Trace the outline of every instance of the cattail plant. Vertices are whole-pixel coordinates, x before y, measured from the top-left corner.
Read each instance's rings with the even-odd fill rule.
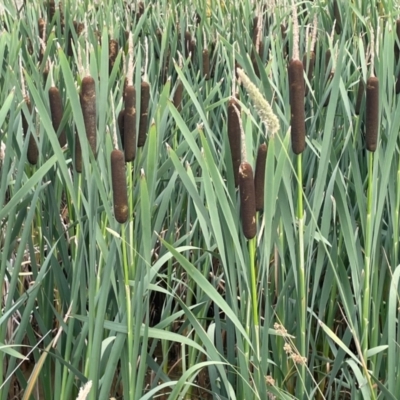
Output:
[[[96,140],[97,130],[96,100],[95,79],[88,75],[83,78],[82,83],[80,97],[80,101],[82,110],[86,133],[87,138],[91,149],[95,157],[97,156],[96,150],[97,138]]]
[[[29,134],[29,139],[27,155],[28,162],[32,165],[36,165],[38,160],[38,154],[39,156],[37,144],[34,135],[35,134],[31,129],[30,134],[29,133],[29,124],[23,112],[22,115],[22,123],[24,136],[25,138]],[[29,115],[33,114],[32,113],[32,108],[30,98],[27,96],[25,96],[25,103],[28,109]]]
[[[255,193],[256,211],[262,211],[264,207],[264,196],[265,174],[266,163],[267,151],[267,145],[264,143],[259,146],[256,161],[254,181]]]
[[[53,0],[49,0],[48,3],[48,19],[50,23],[51,23],[55,14],[56,7],[55,6],[55,1]]]
[[[365,133],[366,141],[366,146],[367,150],[371,152],[375,152],[377,147],[377,143],[379,123],[379,81],[376,76],[372,76],[367,80],[366,91],[366,135]]]
[[[38,21],[38,26],[39,38],[43,40],[45,40],[46,22],[43,18],[39,18]]]
[[[355,114],[358,115],[359,115],[362,101],[364,95],[365,87],[363,79],[362,78],[359,80],[359,84],[358,88],[356,101],[355,108]]]
[[[240,118],[240,107],[235,99],[230,99],[228,106],[228,118],[227,123],[228,133],[228,137],[230,145],[232,161],[234,180],[236,188],[239,184],[239,168],[241,161],[241,141]]]
[[[66,135],[64,129],[59,132],[59,129],[63,115],[63,106],[61,96],[58,88],[54,86],[50,87],[48,92],[50,107],[51,114],[53,127],[58,136],[60,146],[63,147],[66,145]]]
[[[191,34],[189,31],[185,31],[184,42],[184,53],[186,58],[188,58],[190,53],[191,45],[191,41],[192,39]]]

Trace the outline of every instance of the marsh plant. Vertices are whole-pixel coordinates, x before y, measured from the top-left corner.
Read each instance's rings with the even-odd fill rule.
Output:
[[[399,266],[400,155],[399,150],[400,114],[399,87],[400,7],[392,0],[237,1],[229,0],[61,1],[3,0],[0,5],[0,281],[3,287],[0,320],[0,399],[230,399],[398,399],[400,391]]]

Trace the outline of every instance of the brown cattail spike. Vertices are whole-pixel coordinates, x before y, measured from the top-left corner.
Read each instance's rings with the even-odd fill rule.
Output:
[[[55,1],[53,0],[49,0],[48,3],[48,19],[50,23],[51,23],[55,14],[56,7],[55,6]]]
[[[267,151],[267,145],[264,143],[259,146],[257,155],[255,173],[254,181],[255,191],[256,211],[262,211],[264,207],[264,190],[265,174]]]
[[[335,30],[338,35],[340,35],[342,28],[341,17],[339,8],[337,0],[334,0],[333,5],[333,12],[335,21]]]
[[[185,53],[185,57],[188,57],[190,52],[191,46],[191,39],[192,41],[191,35],[189,31],[186,31],[185,34],[185,49],[184,47]]]
[[[124,153],[119,150],[113,150],[111,154],[111,163],[112,185],[113,190],[114,212],[116,220],[121,224],[126,222],[128,218],[128,206],[127,189],[125,168],[125,164]]]
[[[255,190],[254,184],[253,171],[251,165],[247,162],[241,162],[239,170],[239,182],[240,200],[242,227],[244,235],[249,240],[254,238],[256,234],[256,213]]]
[[[182,107],[182,103],[183,91],[183,83],[179,80],[174,94],[173,101],[174,105],[178,111],[181,111]]]
[[[377,77],[373,76],[367,80],[366,91],[366,146],[367,150],[371,152],[375,152],[377,147],[377,143],[379,123],[379,81]]]
[[[133,85],[128,85],[125,89],[125,101],[124,124],[124,144],[125,158],[126,162],[130,162],[134,160],[136,155],[136,91]]]
[[[150,85],[146,82],[141,82],[141,93],[140,114],[139,129],[138,142],[137,147],[143,147],[145,143],[146,139],[147,132],[148,118],[148,112],[150,93]]]
[[[81,173],[83,169],[82,157],[82,153],[80,141],[79,136],[77,132],[75,132],[75,168],[78,173]]]
[[[363,79],[360,79],[358,89],[355,107],[355,114],[358,115],[359,115],[362,101],[365,89],[365,87]]]
[[[208,49],[204,49],[202,53],[202,57],[203,63],[202,62],[203,70],[203,75],[205,79],[205,80],[209,80],[210,70],[210,59]]]
[[[96,157],[96,148],[97,142],[96,138],[97,130],[96,102],[95,80],[90,76],[83,77],[80,97],[80,101],[83,115],[86,133],[89,145],[95,157]]]
[[[29,163],[33,165],[36,165],[38,160],[38,149],[36,141],[34,136],[36,132],[32,131],[31,131],[29,135],[29,140],[27,154],[27,158]],[[23,112],[22,115],[22,122],[24,137],[28,136],[29,130],[29,124]],[[25,97],[25,102],[27,106],[30,115],[31,113],[32,115],[32,109],[31,102],[29,97]]]
[[[112,38],[109,42],[109,73],[111,74],[112,69],[114,65],[118,54],[119,46],[117,41],[113,39]]]
[[[40,39],[44,40],[45,38],[45,33],[46,27],[45,20],[43,18],[39,18],[38,23],[38,27],[39,35]]]
[[[237,187],[239,183],[239,169],[241,161],[241,135],[240,122],[238,113],[240,113],[240,107],[236,100],[232,99],[228,105],[228,121],[227,125],[228,129],[228,137],[230,145],[231,155],[232,159],[233,173],[235,184]]]
[[[304,88],[303,65],[300,60],[291,60],[289,64],[289,84],[291,112],[291,127],[292,149],[295,154],[299,154],[303,152],[305,148],[305,122],[304,99],[304,94],[305,88]]]
[[[64,130],[59,132],[59,129],[63,115],[63,108],[61,96],[58,88],[53,86],[52,88],[51,86],[48,93],[49,97],[50,107],[53,127],[58,136],[60,146],[63,147],[66,145],[66,135]]]

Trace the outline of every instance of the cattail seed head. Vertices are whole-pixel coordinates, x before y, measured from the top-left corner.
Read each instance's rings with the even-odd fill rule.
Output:
[[[267,151],[267,145],[264,143],[259,146],[257,155],[254,180],[255,191],[256,211],[262,211],[264,207],[264,190],[265,174]]]
[[[125,159],[128,163],[134,160],[136,155],[136,91],[133,85],[128,85],[125,89],[125,100],[124,123],[124,143]]]
[[[192,37],[191,39],[191,35],[189,31],[186,31],[185,34],[185,44],[184,49],[185,53],[185,57],[188,57],[190,52],[191,43]]]
[[[203,67],[203,75],[205,79],[205,80],[209,80],[210,74],[210,59],[208,49],[204,49],[202,53]]]
[[[29,135],[29,141],[28,145],[27,156],[28,162],[32,165],[36,165],[38,160],[38,154],[39,156],[37,144],[34,136],[36,132],[32,131],[31,131]],[[25,137],[25,139],[29,132],[29,124],[23,112],[22,115],[22,122],[24,137]],[[25,97],[25,102],[27,106],[30,115],[31,113],[32,115],[32,107],[31,102],[29,97]]]
[[[40,39],[45,40],[45,36],[46,24],[44,19],[43,18],[39,18],[38,21],[38,27],[39,35]]]
[[[183,88],[184,88],[183,83],[179,80],[174,94],[173,101],[174,105],[178,111],[181,111],[182,107],[182,106]]]
[[[112,69],[114,65],[118,54],[119,46],[117,41],[113,39],[112,38],[109,42],[109,73],[111,74]]]
[[[51,24],[51,20],[52,21],[55,14],[56,7],[55,6],[55,1],[53,0],[49,0],[48,3],[48,19]]]
[[[111,154],[111,165],[112,185],[113,191],[114,211],[115,217],[118,222],[122,224],[126,222],[128,218],[128,206],[127,189],[125,168],[125,164],[124,153],[119,150],[113,150]]]
[[[291,116],[291,127],[292,149],[295,154],[299,154],[303,152],[305,148],[305,121],[304,98],[304,94],[305,88],[304,88],[303,65],[300,60],[291,60],[289,64],[289,88],[290,94]]]
[[[86,133],[89,145],[95,157],[97,156],[96,150],[97,138],[96,140],[97,132],[97,124],[96,105],[96,101],[95,80],[90,76],[83,77],[80,97],[80,101],[83,115]]]
[[[256,214],[255,191],[254,183],[253,172],[251,165],[247,162],[241,162],[239,170],[239,181],[240,203],[241,213],[242,227],[244,235],[248,240],[253,239],[256,235]]]
[[[241,161],[241,135],[240,122],[238,112],[240,113],[240,107],[236,100],[232,99],[228,105],[228,119],[227,124],[228,132],[228,136],[230,147],[232,160],[233,172],[235,184],[236,188],[239,183],[239,169]],[[238,111],[235,110],[235,106]]]
[[[367,80],[366,91],[366,147],[368,151],[375,152],[377,147],[377,143],[379,123],[379,81],[377,77],[372,76]]]
[[[50,108],[52,120],[53,127],[58,136],[60,146],[63,147],[66,145],[66,135],[64,130],[58,132],[61,122],[63,115],[63,108],[61,96],[59,91],[57,87],[53,86],[49,90],[48,94],[49,96]]]
[[[362,101],[365,89],[365,87],[363,79],[361,78],[359,82],[358,90],[357,95],[355,107],[355,114],[358,115],[359,115]]]
[[[143,147],[145,143],[146,139],[147,132],[148,118],[148,111],[150,95],[150,84],[144,81],[141,84],[141,97],[140,112],[139,131],[137,147]]]
[[[77,132],[76,131],[74,136],[75,138],[75,168],[76,172],[81,173],[83,169],[82,154],[81,146],[79,136]]]

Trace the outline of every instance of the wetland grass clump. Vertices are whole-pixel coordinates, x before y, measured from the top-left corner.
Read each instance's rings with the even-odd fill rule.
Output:
[[[366,91],[366,146],[367,150],[371,152],[375,152],[377,147],[377,142],[379,126],[379,82],[378,77],[372,76],[367,80]]]
[[[127,186],[125,168],[125,161],[124,152],[114,149],[111,153],[111,164],[112,186],[113,191],[114,213],[115,217],[118,222],[122,224],[126,222],[128,218],[128,209]]]
[[[50,87],[48,92],[52,122],[53,127],[58,136],[60,146],[63,147],[66,145],[66,135],[64,129],[59,132],[59,129],[63,115],[63,106],[61,96],[58,88],[54,86]]]
[[[249,240],[254,238],[256,235],[256,210],[255,187],[254,183],[253,170],[251,166],[248,162],[241,162],[238,173],[239,177],[240,204],[242,227],[244,236]]]
[[[264,194],[265,178],[265,174],[267,151],[267,146],[265,142],[259,146],[256,161],[255,174],[254,179],[255,195],[256,211],[262,211],[264,207]]]
[[[80,100],[83,116],[85,126],[86,134],[89,144],[95,158],[97,154],[96,151],[97,139],[96,141],[97,129],[96,102],[96,97],[95,82],[94,78],[90,76],[83,77],[80,96]]]

